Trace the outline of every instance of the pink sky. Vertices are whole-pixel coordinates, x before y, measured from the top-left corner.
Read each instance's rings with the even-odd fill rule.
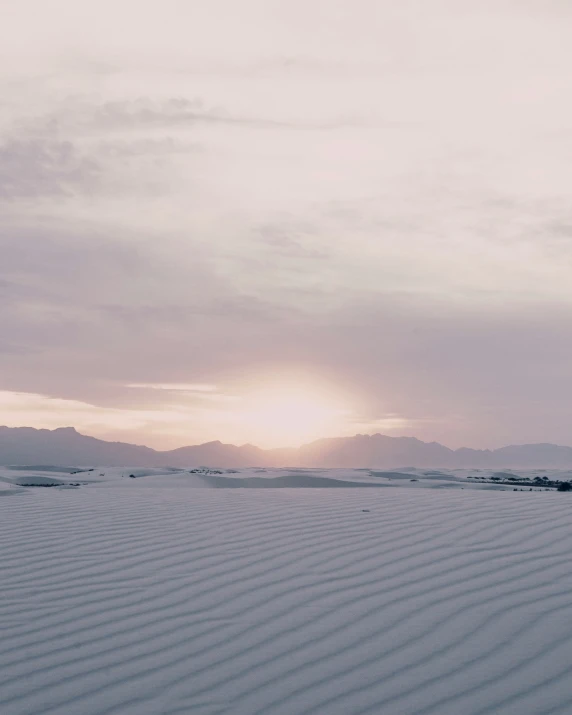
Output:
[[[414,435],[456,446],[494,447],[511,442],[548,441],[568,443],[572,398],[572,208],[571,5],[557,0],[255,0],[206,2],[107,0],[89,4],[65,0],[0,2],[0,424],[45,427],[73,425],[87,434],[166,447],[215,439],[281,447],[317,437],[368,432]]]

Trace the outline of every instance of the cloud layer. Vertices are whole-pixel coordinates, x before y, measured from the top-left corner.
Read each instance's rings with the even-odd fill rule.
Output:
[[[103,0],[92,10],[67,0],[24,0],[3,10],[0,26],[0,257],[0,422],[43,426],[76,423],[98,436],[118,436],[160,447],[218,438],[267,443],[272,437],[251,419],[258,396],[278,390],[302,391],[334,420],[323,427],[345,433],[378,430],[482,448],[529,440],[570,442],[567,429],[572,395],[570,270],[572,266],[572,133],[570,9],[564,2],[334,0],[185,3]]]

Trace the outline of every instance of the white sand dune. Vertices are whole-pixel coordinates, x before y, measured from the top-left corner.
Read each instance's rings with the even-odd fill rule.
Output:
[[[571,495],[554,493],[387,487],[380,489],[250,489],[201,488],[201,476],[165,473],[130,479],[114,471],[90,486],[69,490],[5,487],[15,498],[0,501],[1,584],[0,589],[0,714],[5,715],[264,715],[564,715],[572,712],[572,618]],[[181,488],[188,479],[196,488]]]

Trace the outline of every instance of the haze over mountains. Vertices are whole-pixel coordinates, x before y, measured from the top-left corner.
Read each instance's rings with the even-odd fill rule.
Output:
[[[494,450],[478,450],[467,448],[452,450],[436,442],[426,443],[412,437],[391,437],[379,434],[323,439],[295,448],[264,450],[252,445],[235,446],[217,441],[168,451],[158,451],[148,447],[118,442],[108,442],[80,434],[72,427],[49,430],[24,427],[16,428],[0,427],[0,465],[78,465],[154,467],[158,466],[187,467],[321,467],[326,468],[345,467],[364,468],[421,467],[476,468],[572,468],[572,447],[544,444],[513,445]]]

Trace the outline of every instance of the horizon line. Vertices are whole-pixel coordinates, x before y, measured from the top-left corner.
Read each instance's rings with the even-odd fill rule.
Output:
[[[27,425],[14,426],[0,425],[0,429],[14,430],[19,429],[28,429],[36,431],[42,431],[53,432],[70,430],[84,437],[91,438],[109,444],[125,444],[131,446],[142,447],[158,453],[167,453],[187,448],[199,447],[211,444],[218,444],[239,449],[246,447],[251,447],[266,452],[284,450],[297,450],[320,441],[329,440],[354,439],[358,437],[385,437],[392,440],[403,439],[414,440],[426,445],[435,444],[454,452],[462,450],[469,450],[479,452],[493,452],[511,447],[534,446],[547,446],[572,449],[572,445],[566,445],[550,442],[527,442],[507,444],[496,448],[478,448],[465,446],[453,448],[435,440],[427,442],[414,436],[404,435],[393,436],[378,432],[372,433],[359,433],[343,436],[322,437],[296,446],[284,447],[261,447],[252,443],[235,444],[231,442],[224,442],[218,439],[192,444],[184,444],[178,447],[167,449],[157,449],[148,445],[122,441],[105,439],[81,432],[72,425],[49,428],[34,427]]]

